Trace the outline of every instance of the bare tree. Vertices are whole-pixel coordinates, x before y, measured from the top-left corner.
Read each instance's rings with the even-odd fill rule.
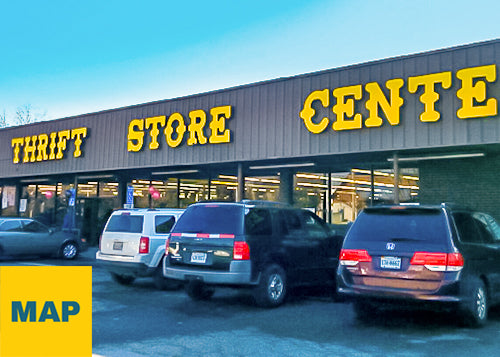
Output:
[[[0,128],[3,128],[7,126],[7,123],[5,109],[2,114],[1,112],[0,115]]]
[[[14,121],[16,125],[24,125],[36,122],[41,120],[45,117],[46,113],[35,113],[33,108],[30,104],[27,104],[20,106],[17,108],[15,116]]]

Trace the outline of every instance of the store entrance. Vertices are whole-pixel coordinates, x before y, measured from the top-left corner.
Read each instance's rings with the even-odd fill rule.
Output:
[[[98,245],[100,235],[108,218],[114,208],[114,199],[110,198],[103,198],[91,197],[89,198],[78,198],[77,203],[77,224],[82,237],[86,238],[89,245],[92,246]]]

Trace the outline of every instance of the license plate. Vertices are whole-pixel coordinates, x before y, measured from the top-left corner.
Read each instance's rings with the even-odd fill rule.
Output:
[[[191,262],[194,263],[205,263],[206,261],[206,253],[197,252],[193,252],[191,255]]]
[[[401,269],[401,258],[397,257],[389,257],[385,256],[387,257],[381,257],[381,268],[388,269],[393,269],[397,270]]]
[[[123,248],[123,242],[114,242],[113,245],[113,250],[122,250]]]

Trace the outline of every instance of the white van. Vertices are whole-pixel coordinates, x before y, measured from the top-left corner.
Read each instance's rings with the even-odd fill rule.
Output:
[[[113,279],[120,284],[129,285],[138,277],[152,276],[156,287],[160,289],[173,288],[179,284],[164,278],[162,272],[162,261],[165,251],[165,243],[174,224],[183,213],[184,209],[122,209],[113,212],[107,222],[100,238],[99,250],[96,254],[96,259],[102,263],[105,268],[109,270]]]

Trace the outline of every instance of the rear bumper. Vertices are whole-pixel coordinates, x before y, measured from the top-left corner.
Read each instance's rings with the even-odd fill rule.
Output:
[[[114,255],[104,254],[99,251],[96,254],[96,260],[98,260],[104,268],[113,273],[123,275],[127,275],[137,277],[142,277],[151,276],[156,268],[148,266],[147,261],[149,261],[145,255],[125,256]]]
[[[172,266],[169,264],[167,259],[164,259],[163,274],[166,278],[185,281],[196,280],[207,284],[218,285],[254,285],[258,283],[258,280],[252,280],[252,276],[251,261],[231,261],[229,271],[216,271],[187,266]]]
[[[429,284],[425,284],[425,282],[409,284],[404,288],[390,287],[389,283],[385,286],[376,286],[355,284],[340,273],[337,277],[337,292],[350,299],[355,300],[364,299],[400,301],[429,302],[438,302],[449,303],[462,302],[464,299],[462,292],[460,281],[453,279],[434,283],[435,288],[428,290]]]
[[[453,303],[462,301],[463,299],[458,295],[448,295],[439,291],[435,293],[406,292],[377,289],[379,290],[356,288],[348,288],[339,286],[337,292],[352,300],[365,299],[385,300],[398,301],[396,300],[405,301],[412,301]]]

